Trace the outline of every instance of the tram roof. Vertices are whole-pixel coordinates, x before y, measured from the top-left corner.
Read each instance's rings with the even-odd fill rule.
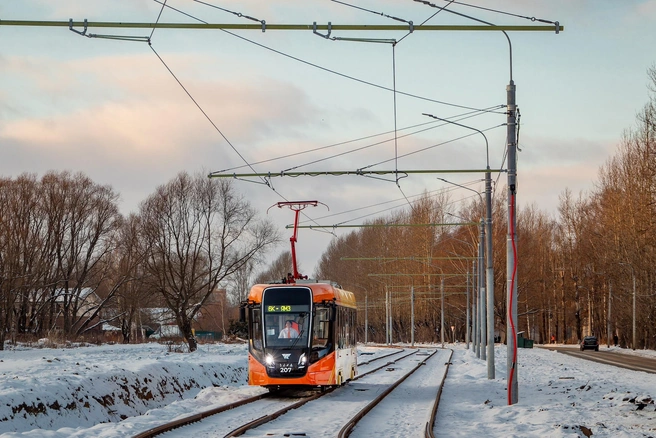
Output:
[[[262,302],[262,294],[265,288],[311,288],[314,302],[329,301],[335,301],[338,305],[356,308],[356,301],[354,293],[342,289],[337,287],[332,283],[328,282],[305,282],[293,283],[267,284],[255,284],[251,289],[248,297],[249,301],[254,301],[258,303]]]

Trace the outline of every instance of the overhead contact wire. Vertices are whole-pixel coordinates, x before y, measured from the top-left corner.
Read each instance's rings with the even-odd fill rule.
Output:
[[[398,168],[398,146],[397,123],[397,119],[396,78],[395,49],[396,44],[392,44],[392,65],[393,87],[394,90],[393,95],[393,106],[394,128],[394,141],[395,159],[396,181],[397,186],[399,185]]]
[[[166,6],[166,1],[168,0],[164,0],[164,2],[161,7],[159,13],[148,40],[149,44],[152,38],[163,12],[163,11]]]
[[[251,164],[256,165],[302,155],[309,153],[344,145],[393,133],[395,131],[391,130],[382,133],[374,134],[362,137],[356,139],[348,140],[332,144],[285,155],[280,156],[273,158],[254,162]],[[459,121],[480,115],[481,111],[474,111],[451,117]],[[435,129],[445,124],[438,125],[415,131],[399,137],[402,138]],[[347,151],[348,153],[357,151],[366,148],[382,144],[392,140],[394,138],[389,138],[351,151]],[[399,129],[400,131],[437,123],[439,121],[432,121],[414,125]],[[214,173],[223,173],[247,167],[246,165],[242,165],[213,172]],[[504,105],[487,108],[487,109],[504,107]],[[306,164],[292,168],[295,169],[312,163],[306,163]]]
[[[391,92],[394,91],[387,87],[344,74],[310,62],[254,41],[224,29],[219,29],[223,32],[254,45],[288,58],[321,70],[344,78],[376,88]],[[398,94],[417,99],[462,109],[484,111],[480,108],[476,108],[468,106],[455,104],[425,97],[401,91],[397,91]],[[180,10],[169,5],[165,6],[204,24],[209,24],[208,22]],[[152,0],[157,3],[162,4],[161,0]],[[495,111],[486,111],[490,113]]]
[[[433,18],[443,10],[441,9],[440,9],[425,20],[420,24],[416,27],[420,27],[422,26]],[[413,32],[409,32],[401,38],[399,39],[399,43],[400,42],[410,35]],[[452,2],[453,4],[453,0],[445,0],[450,2],[449,3],[449,4],[443,7],[445,8],[442,9],[446,9]]]
[[[414,151],[402,155],[398,158],[402,158],[432,149],[436,147],[440,146],[459,140],[472,136],[477,134],[477,131],[472,133],[463,135],[464,136],[459,137],[427,147]],[[389,162],[394,159],[387,159],[361,168],[358,170],[363,170]],[[499,125],[482,130],[480,131],[485,132],[505,125],[506,124],[501,124]]]
[[[238,150],[230,141],[204,110],[201,106],[187,89],[177,77],[158,53],[152,46],[149,42],[149,46],[158,58],[169,72],[184,91],[191,100],[220,135],[233,150],[248,166],[253,172],[253,173],[257,173],[253,167]],[[261,178],[265,185],[270,186],[270,184],[265,178]]]
[[[364,150],[376,146],[389,142],[394,139],[392,138],[366,145],[353,149],[304,163],[298,165],[284,170],[281,172],[287,172],[324,161]],[[428,149],[446,144],[476,134],[474,133],[459,137],[415,152],[420,152]],[[445,123],[398,137],[400,138],[404,138],[408,136],[445,126],[447,124]],[[458,121],[463,120],[480,115],[480,113],[462,117],[455,119]],[[377,163],[377,164],[366,166],[360,169],[361,170],[383,163]],[[323,148],[319,148],[310,151],[315,151]],[[294,154],[295,155],[299,155],[306,152]],[[414,152],[407,154],[410,155],[416,153]],[[390,131],[386,133],[391,133],[394,131]],[[268,161],[276,160],[277,158]],[[384,161],[389,162],[390,160]]]
[[[452,0],[444,0],[460,5],[487,11],[525,19],[535,22],[536,21],[551,24],[556,24],[556,22],[548,20],[525,16],[503,11],[493,9],[475,5],[459,2]]]

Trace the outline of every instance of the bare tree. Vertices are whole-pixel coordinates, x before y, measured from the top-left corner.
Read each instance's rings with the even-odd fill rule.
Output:
[[[100,311],[102,303],[92,308],[87,308],[84,314],[79,313],[85,298],[82,294],[85,288],[97,289],[106,275],[104,262],[113,249],[114,236],[121,219],[117,206],[118,196],[109,186],[98,185],[82,173],[72,175],[67,172],[49,172],[42,179],[44,194],[44,209],[48,218],[50,247],[55,257],[51,289],[52,305],[56,304],[61,313],[64,334],[81,333],[91,324],[93,319]]]
[[[156,302],[156,296],[146,280],[146,275],[143,263],[143,252],[140,251],[141,221],[139,216],[131,213],[122,223],[117,236],[117,244],[111,260],[111,274],[107,281],[109,290],[115,294],[111,307],[107,305],[103,315],[103,320],[119,326],[123,339],[123,343],[129,343],[143,335],[142,320],[144,308],[152,307]]]
[[[168,307],[174,315],[178,325],[192,352],[198,348],[192,329],[192,321],[204,303],[220,283],[279,240],[278,236],[271,223],[258,220],[254,209],[237,194],[228,180],[211,180],[199,174],[193,177],[186,173],[180,173],[176,178],[161,187],[142,204],[140,210],[143,221],[145,241],[145,265],[154,289],[162,295]]]

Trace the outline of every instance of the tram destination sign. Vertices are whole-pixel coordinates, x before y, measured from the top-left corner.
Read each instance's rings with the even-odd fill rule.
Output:
[[[309,312],[309,305],[303,304],[292,304],[288,305],[284,304],[280,304],[276,305],[266,305],[266,313],[290,313]]]

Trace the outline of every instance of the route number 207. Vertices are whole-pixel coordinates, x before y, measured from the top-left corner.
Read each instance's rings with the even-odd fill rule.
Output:
[[[292,366],[289,364],[281,364],[279,370],[282,373],[288,373],[292,371]]]

